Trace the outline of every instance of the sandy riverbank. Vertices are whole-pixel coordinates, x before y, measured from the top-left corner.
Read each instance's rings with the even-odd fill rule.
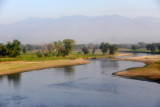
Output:
[[[83,59],[76,59],[74,60],[60,60],[44,61],[29,61],[31,62],[27,61],[26,62],[24,61],[12,61],[4,62],[0,62],[0,75],[3,75],[16,73],[29,71],[36,70],[44,69],[48,68],[52,68],[59,67],[68,66],[77,65],[90,63],[90,61]],[[104,56],[105,58],[109,57],[122,56],[129,56],[132,54],[124,53],[119,53],[115,55],[108,55]]]
[[[143,62],[147,64],[145,67],[136,68],[130,69],[123,71],[115,73],[113,74],[120,76],[129,77],[142,79],[155,80],[160,80],[160,64],[157,64],[158,61],[160,61],[160,55],[152,55],[148,56],[142,56],[134,57],[118,58],[113,60],[119,60],[132,61],[136,61]]]
[[[78,65],[90,63],[90,61],[82,59],[76,59],[74,60],[61,60],[47,61],[31,62],[18,61],[8,62],[0,62],[0,75],[3,75],[16,73],[28,71],[37,70],[49,68],[61,67],[66,66]]]

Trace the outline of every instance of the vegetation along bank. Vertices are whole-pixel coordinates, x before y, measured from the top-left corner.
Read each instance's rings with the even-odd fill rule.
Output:
[[[127,55],[125,54],[116,54],[116,53],[118,49],[118,45],[106,43],[102,42],[99,46],[93,46],[92,44],[92,49],[87,46],[88,45],[84,45],[76,52],[74,51],[75,45],[75,41],[71,39],[66,39],[62,41],[57,41],[47,44],[42,44],[41,47],[39,45],[34,47],[34,49],[33,49],[32,45],[22,45],[20,41],[18,40],[13,40],[13,42],[9,42],[5,44],[1,43],[0,46],[0,75],[10,74],[15,73],[28,71],[41,69],[57,67],[69,66],[89,63],[90,61],[84,59],[96,59],[100,58],[113,57],[116,55],[120,56],[121,55]],[[100,49],[102,53],[98,52],[95,52]]]
[[[118,60],[133,61],[138,61],[146,63],[146,66],[145,67],[135,68],[130,69],[123,71],[114,73],[114,75],[122,76],[127,77],[142,79],[155,81],[159,81],[160,79],[160,55],[152,55],[148,56],[142,56],[134,57],[118,58],[117,58],[113,60]]]

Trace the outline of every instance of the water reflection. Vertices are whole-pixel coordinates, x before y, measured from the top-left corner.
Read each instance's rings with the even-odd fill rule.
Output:
[[[15,87],[16,85],[16,87],[20,85],[21,75],[20,73],[15,73],[17,74],[13,74],[7,75],[7,77],[9,82],[14,84]]]
[[[59,76],[64,75],[64,79],[67,81],[72,81],[74,78],[75,73],[75,69],[74,66],[65,66],[67,67],[55,68],[55,74],[53,75]]]
[[[20,84],[21,78],[21,74],[19,73],[15,73],[17,74],[12,74],[1,76],[0,75],[0,80],[3,80],[1,81],[6,80],[9,84],[13,84],[15,86],[13,87],[18,87]]]
[[[74,72],[75,70],[73,66],[67,66],[69,67],[64,67],[64,71],[65,75],[72,76],[74,75]]]
[[[64,67],[64,74],[66,78],[68,81],[72,81],[74,78],[75,68],[72,66],[67,66],[69,67]]]
[[[102,72],[101,73],[105,75],[112,76],[112,72],[114,72],[111,70],[115,70],[119,69],[119,65],[118,61],[113,61],[105,60],[107,61],[102,61],[101,64]]]
[[[119,66],[117,61],[107,61],[109,60],[101,62],[101,66],[102,68],[106,68],[110,67],[111,68],[116,68],[114,67],[118,68]]]

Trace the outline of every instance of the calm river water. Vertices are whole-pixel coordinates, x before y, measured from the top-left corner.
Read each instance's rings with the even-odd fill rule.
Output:
[[[127,69],[127,68],[144,66],[145,64],[140,62],[122,61],[111,61],[103,59],[101,60],[92,60],[92,63],[84,65],[66,67],[58,68],[47,69],[34,71],[15,74],[3,76],[0,77],[0,107],[160,107],[160,84],[152,82],[129,79],[116,76],[113,76],[112,73],[123,70]]]

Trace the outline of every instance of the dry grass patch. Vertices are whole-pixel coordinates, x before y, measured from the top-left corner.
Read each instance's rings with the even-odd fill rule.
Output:
[[[48,61],[32,62],[22,62],[24,61],[16,62],[10,62],[0,63],[0,75],[10,74],[15,73],[28,71],[35,70],[43,69],[48,68],[60,67],[65,66],[69,66],[76,65],[85,64],[89,63],[89,61],[82,59],[78,59],[74,60],[60,60]]]
[[[160,61],[160,55],[152,55],[148,56],[140,56],[136,57],[120,58],[114,60],[121,60],[134,61],[138,61],[143,62],[149,64],[144,67],[130,69],[123,71],[115,73],[114,74],[116,75],[128,77],[141,78],[143,78],[151,80],[160,80],[160,64],[156,63],[159,61]]]

